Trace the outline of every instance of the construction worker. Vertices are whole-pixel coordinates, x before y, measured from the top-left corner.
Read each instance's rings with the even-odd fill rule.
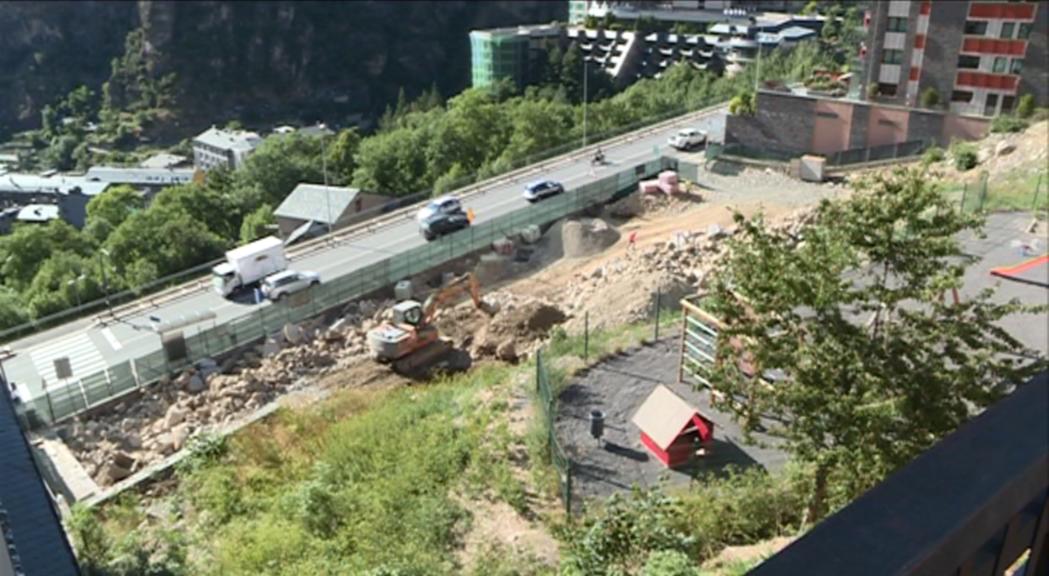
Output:
[[[628,246],[627,251],[631,251],[635,248],[637,237],[637,230],[632,231],[628,238]]]
[[[472,225],[475,219],[475,214],[472,208],[468,208],[466,212],[466,214],[467,218],[471,225]]]

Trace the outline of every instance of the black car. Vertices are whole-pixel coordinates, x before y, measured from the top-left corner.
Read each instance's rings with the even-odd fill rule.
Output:
[[[422,234],[427,241],[431,241],[442,236],[465,228],[469,226],[470,222],[466,214],[459,212],[452,213],[436,213],[421,222],[420,223],[420,230]]]

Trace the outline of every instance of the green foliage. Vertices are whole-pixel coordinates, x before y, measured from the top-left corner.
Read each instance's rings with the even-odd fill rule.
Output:
[[[361,138],[356,128],[341,130],[327,149],[327,168],[331,184],[337,185],[345,185],[350,183],[356,167],[355,156],[360,146]]]
[[[930,87],[921,92],[920,99],[921,106],[925,108],[936,108],[940,103],[940,96],[938,92],[935,88]]]
[[[86,506],[74,505],[69,521],[69,530],[81,571],[86,576],[187,576],[185,542],[178,533],[165,530],[160,533],[160,541],[146,547],[137,533],[131,532],[115,542],[106,532],[97,514]]]
[[[268,204],[263,204],[257,209],[245,217],[242,222],[240,232],[240,242],[244,244],[248,243],[271,234],[269,227],[276,222],[272,207]]]
[[[992,133],[1015,133],[1024,131],[1028,126],[1028,121],[1017,115],[1002,114],[994,117],[992,120],[990,129]]]
[[[72,542],[76,550],[80,567],[85,576],[100,576],[105,574],[105,568],[111,552],[111,545],[102,525],[92,511],[84,506],[74,505],[69,521],[69,530]]]
[[[0,286],[0,330],[19,325],[29,320],[29,316],[17,292],[6,286]]]
[[[924,166],[928,166],[934,163],[942,162],[945,158],[945,153],[943,149],[937,146],[932,146],[923,153],[921,162]]]
[[[1024,94],[1019,98],[1016,110],[1016,115],[1022,119],[1028,119],[1032,117],[1036,109],[1035,99],[1033,94]]]
[[[646,561],[640,572],[640,576],[699,576],[699,572],[694,563],[687,555],[679,551],[671,550],[652,551],[648,556]]]
[[[186,454],[176,465],[176,469],[179,474],[188,474],[201,469],[216,462],[226,455],[228,448],[226,437],[219,434],[198,434],[189,439],[185,448]]]
[[[533,555],[524,553],[515,547],[489,543],[482,547],[473,561],[473,569],[469,572],[470,576],[535,576],[554,575],[555,571]]]
[[[85,229],[87,234],[97,242],[103,242],[113,230],[123,223],[130,215],[145,208],[145,201],[141,194],[129,186],[123,185],[108,188],[104,193],[94,197],[87,203],[86,210],[87,215]]]
[[[728,398],[748,398],[747,402],[721,401],[750,429],[757,427],[759,415],[789,424],[770,427],[797,460],[816,467],[809,509],[811,520],[823,516],[831,485],[846,499],[855,497],[965,421],[973,412],[999,399],[1011,383],[1022,382],[1040,362],[1022,367],[1014,354],[1024,352],[1023,345],[995,324],[1003,317],[1028,309],[1016,303],[995,304],[986,291],[955,304],[943,295],[960,286],[967,261],[958,246],[957,235],[978,228],[979,220],[958,213],[936,187],[927,184],[920,170],[910,170],[865,181],[851,199],[821,204],[800,245],[785,234],[770,232],[761,219],[736,218],[743,233],[731,242],[727,267],[713,282],[711,308],[724,324],[722,339],[741,344],[719,347],[714,384]],[[745,375],[739,367],[745,358],[762,370],[782,370],[789,379],[770,388]]]
[[[299,183],[324,183],[323,156],[325,149],[325,139],[305,136],[295,133],[285,135],[276,135],[268,137],[248,158],[244,167],[238,177],[261,190],[263,201],[277,206]]]
[[[64,221],[56,220],[44,225],[17,225],[10,234],[0,237],[0,276],[3,280],[3,284],[20,292],[28,288],[40,268],[55,253],[64,252],[85,256],[90,254],[91,244],[81,233]]]
[[[967,171],[975,167],[978,163],[978,153],[975,145],[960,140],[952,142],[949,150],[955,167],[958,171]]]
[[[737,95],[732,98],[729,103],[729,113],[733,115],[753,115],[756,110],[755,94],[752,90]]]

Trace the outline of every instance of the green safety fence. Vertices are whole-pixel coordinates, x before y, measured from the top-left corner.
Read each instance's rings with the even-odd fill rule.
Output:
[[[304,304],[291,297],[287,301],[259,307],[243,317],[199,331],[185,337],[186,357],[177,359],[171,358],[161,349],[110,368],[45,390],[44,395],[24,405],[29,421],[38,425],[61,421],[127,392],[155,382],[204,358],[223,354],[277,332],[287,324],[301,322],[331,309],[415,275],[489,246],[498,239],[518,234],[526,227],[545,225],[599,203],[607,202],[620,192],[636,186],[640,180],[651,177],[668,168],[688,168],[671,158],[657,158],[630,167],[541,202],[479,223],[466,229],[365,266],[347,275],[329,280],[312,288]]]
[[[539,350],[536,354],[536,388],[542,410],[542,416],[547,432],[547,439],[552,463],[557,473],[559,492],[567,514],[571,515],[572,491],[572,463],[564,451],[557,437],[554,424],[556,419],[556,397],[551,386],[549,373],[544,360],[543,351]]]

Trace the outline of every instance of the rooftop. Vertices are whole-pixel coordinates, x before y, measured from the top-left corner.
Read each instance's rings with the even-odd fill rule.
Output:
[[[45,204],[30,204],[21,208],[18,213],[16,219],[23,222],[37,222],[42,223],[59,218],[59,209],[57,205]]]
[[[165,184],[179,184],[191,181],[195,172],[194,168],[160,168],[126,167],[94,166],[87,170],[84,176],[88,181],[118,184],[152,185]]]
[[[258,146],[262,140],[260,136],[254,132],[239,130],[231,130],[219,129],[214,126],[194,138],[194,142],[198,142],[221,149],[234,150],[251,150]]]
[[[0,173],[0,193],[15,194],[23,193],[28,194],[62,194],[79,193],[89,196],[93,196],[101,193],[110,186],[110,182],[91,181],[81,176],[52,175],[48,176],[32,174],[10,173]]]
[[[166,153],[158,153],[148,158],[140,163],[140,168],[151,169],[162,169],[173,168],[190,163],[189,159],[184,156]]]
[[[327,224],[334,224],[360,192],[355,188],[328,186],[302,183],[298,185],[285,199],[275,211],[274,215],[278,217],[312,221]]]

